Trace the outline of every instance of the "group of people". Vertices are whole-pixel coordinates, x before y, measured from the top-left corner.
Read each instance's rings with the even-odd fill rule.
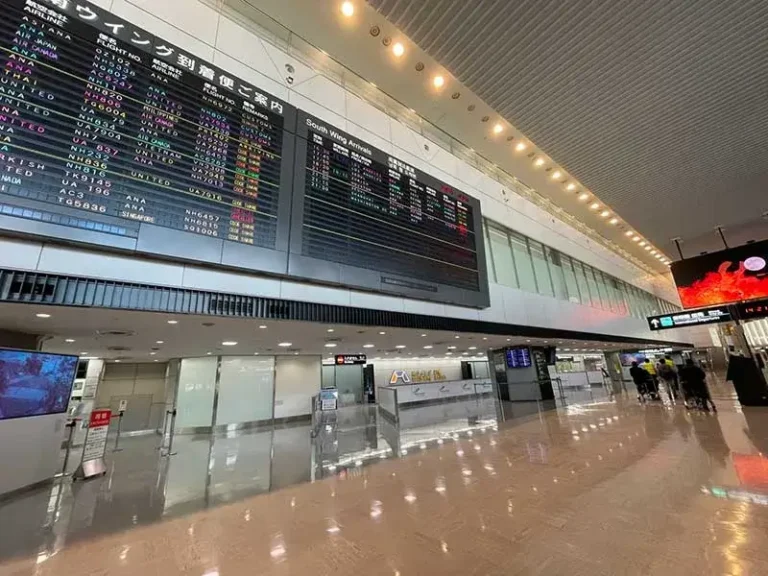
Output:
[[[630,374],[638,390],[638,399],[642,402],[649,400],[660,400],[659,389],[659,382],[663,381],[670,399],[679,399],[681,387],[686,408],[696,408],[706,411],[712,410],[717,411],[710,395],[706,381],[706,375],[703,369],[695,364],[691,358],[687,359],[684,366],[679,370],[670,356],[666,355],[655,363],[646,357],[641,362],[633,361],[630,370]]]

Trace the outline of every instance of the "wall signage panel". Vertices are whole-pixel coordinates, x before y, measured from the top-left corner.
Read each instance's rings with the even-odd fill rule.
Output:
[[[692,310],[688,312],[647,317],[648,324],[651,331],[655,331],[674,328],[687,327],[708,324],[726,322],[733,320],[729,306],[718,306],[697,310]]]
[[[3,17],[0,27],[0,226],[18,231],[275,272],[286,272],[293,140],[295,110],[286,103],[155,36],[87,2],[66,0],[2,0]]]
[[[509,368],[526,368],[532,366],[531,353],[530,349],[527,347],[518,347],[514,348],[510,348],[506,349],[506,363]]]
[[[321,281],[360,287],[426,299],[478,307],[488,306],[489,302],[479,202],[403,162],[318,119],[299,111],[298,115],[289,272],[294,275]]]

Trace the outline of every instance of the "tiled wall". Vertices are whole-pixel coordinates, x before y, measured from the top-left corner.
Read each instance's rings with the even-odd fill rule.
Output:
[[[339,84],[317,72],[230,18],[195,0],[99,0],[94,3],[174,43],[269,92],[361,138],[479,199],[485,216],[620,279],[676,303],[673,285],[663,276],[652,276],[595,242],[522,197],[506,191],[500,183],[351,93]],[[264,278],[188,265],[157,262],[131,256],[119,256],[31,242],[0,240],[0,266],[89,276],[326,303],[586,331],[646,338],[650,337],[645,321],[491,283],[491,308],[479,310],[366,293],[340,288],[318,287],[287,280]],[[289,86],[284,79],[286,63],[294,67],[294,83]],[[680,334],[663,333],[662,337],[685,340]]]

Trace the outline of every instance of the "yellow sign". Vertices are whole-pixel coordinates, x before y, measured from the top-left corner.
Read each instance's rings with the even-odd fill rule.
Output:
[[[390,380],[390,384],[393,385],[402,382],[403,384],[416,383],[423,383],[441,381],[447,380],[441,369],[435,369],[433,370],[419,370],[413,371],[409,374],[406,370],[397,370],[393,371]]]

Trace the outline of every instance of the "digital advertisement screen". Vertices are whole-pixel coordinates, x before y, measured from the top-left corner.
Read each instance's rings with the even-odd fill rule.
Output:
[[[78,361],[77,357],[36,352],[0,349],[0,420],[61,413],[66,411],[73,383]]]
[[[524,368],[531,367],[532,363],[530,351],[527,347],[520,347],[518,348],[511,348],[506,350],[506,356],[507,366],[510,368]]]
[[[768,297],[768,241],[762,241],[714,253],[677,261],[672,264],[671,269],[683,307],[690,308],[729,303]]]
[[[632,365],[632,362],[636,361],[640,364],[644,359],[646,355],[634,353],[622,353],[618,356],[620,356],[620,362],[622,366],[628,367]]]

